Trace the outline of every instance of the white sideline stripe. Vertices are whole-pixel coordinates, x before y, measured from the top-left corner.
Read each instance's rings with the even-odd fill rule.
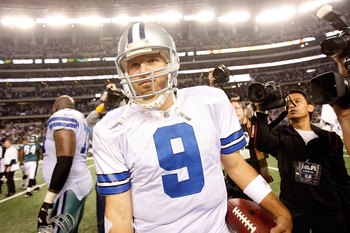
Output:
[[[272,167],[268,166],[268,169],[276,171],[278,171],[278,168],[274,167]]]
[[[0,200],[0,204],[4,202],[8,201],[12,199],[22,195],[26,193],[26,190],[25,189],[24,191],[17,193],[10,197],[8,197],[4,198],[6,199]],[[44,183],[43,183],[38,185],[40,188],[48,184]],[[95,165],[93,164],[92,164],[87,167],[90,168]],[[14,180],[21,180],[21,178],[17,178]]]
[[[26,191],[22,191],[22,192],[14,194],[13,196],[8,197],[4,198],[6,199],[0,200],[0,204],[7,201],[19,196],[21,196],[21,195],[26,193]],[[38,185],[40,188],[44,186],[45,185],[47,184],[45,183]]]

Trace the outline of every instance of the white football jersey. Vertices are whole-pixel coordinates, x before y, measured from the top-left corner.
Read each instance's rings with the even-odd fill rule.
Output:
[[[76,136],[76,142],[75,153],[70,173],[63,189],[63,190],[70,189],[74,191],[78,198],[82,198],[89,193],[92,187],[93,183],[91,175],[86,163],[86,158],[89,145],[89,138],[90,130],[83,114],[73,109],[66,108],[56,112],[48,119],[46,136],[44,141],[43,150],[43,172],[44,178],[47,184],[50,184],[52,174],[57,161],[55,144],[53,134],[57,130],[64,129],[73,131]],[[80,186],[76,184],[83,182],[85,184]]]
[[[244,147],[246,143],[235,112],[228,99],[222,90],[204,86],[177,90],[177,104],[167,111],[155,111],[147,110],[137,105],[132,105],[126,119],[122,125],[116,125],[125,110],[125,106],[111,111],[94,127],[93,150],[97,174],[97,189],[101,195],[112,195],[131,190],[135,232],[169,233],[174,232],[197,233],[228,233],[225,221],[225,217],[227,209],[227,197],[223,174],[221,167],[220,154],[225,155],[239,150]],[[182,118],[180,111],[187,116]]]

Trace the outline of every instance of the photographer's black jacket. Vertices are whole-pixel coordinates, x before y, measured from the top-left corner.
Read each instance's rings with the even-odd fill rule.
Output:
[[[297,216],[305,214],[320,215],[327,216],[341,214],[343,210],[348,220],[350,216],[350,178],[347,173],[343,157],[343,144],[340,137],[334,133],[329,132],[312,125],[312,129],[318,136],[318,138],[313,139],[306,144],[297,131],[290,125],[280,125],[276,127],[270,132],[267,121],[267,115],[262,113],[257,113],[258,121],[257,125],[256,144],[257,148],[261,151],[268,152],[278,160],[278,166],[281,178],[281,188],[280,199],[287,207],[291,212],[293,216]],[[321,164],[322,170],[319,185],[317,186],[306,184],[295,182],[295,170],[293,164],[296,161],[308,161],[311,163]]]

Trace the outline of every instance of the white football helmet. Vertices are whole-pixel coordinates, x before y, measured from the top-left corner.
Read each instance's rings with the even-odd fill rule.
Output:
[[[36,143],[38,138],[38,136],[34,134],[33,134],[29,136],[28,141],[31,143]]]
[[[58,232],[65,233],[71,233],[74,228],[76,223],[75,222],[75,218],[74,220],[73,216],[68,213],[64,213],[55,216],[50,219],[50,221],[52,224],[45,226],[40,227],[37,232],[40,233],[54,233],[60,231]]]
[[[129,27],[123,34],[120,39],[118,47],[118,55],[116,61],[117,73],[121,80],[125,94],[129,99],[148,109],[157,109],[162,105],[169,94],[177,84],[176,78],[179,67],[179,58],[178,58],[175,44],[170,34],[157,24],[151,23],[136,23]],[[126,63],[131,59],[144,54],[160,54],[168,65],[166,67],[156,70],[135,75],[129,76],[126,70]],[[136,93],[132,85],[134,83],[146,81],[144,80],[151,80],[153,88],[152,87],[152,92],[144,95],[140,95]],[[154,79],[165,75],[169,76],[167,85],[164,89],[158,90],[154,89]],[[143,98],[153,96],[156,98],[151,98],[151,101],[144,101]],[[141,76],[146,78],[131,80],[131,78]]]

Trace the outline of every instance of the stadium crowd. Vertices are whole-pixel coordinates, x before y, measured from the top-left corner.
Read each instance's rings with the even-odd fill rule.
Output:
[[[192,28],[188,25],[183,28],[181,32],[174,30],[173,36],[179,52],[192,50],[215,49],[250,46],[261,44],[267,44],[310,37],[323,37],[325,32],[332,30],[332,27],[326,22],[320,19],[314,20],[305,20],[302,17],[292,22],[293,27],[288,27],[278,26],[272,28],[267,26],[262,25],[254,28],[244,27],[238,27],[234,29],[230,27],[215,25],[210,25],[196,28]],[[105,29],[100,36],[92,36],[88,34],[79,37],[79,30],[77,27],[76,37],[73,38],[70,31],[63,32],[63,35],[57,35],[45,39],[38,36],[33,39],[30,35],[14,38],[10,36],[4,36],[0,38],[0,59],[29,58],[63,58],[72,57],[76,58],[105,57],[113,57],[116,53],[116,41],[119,36],[109,35],[111,31],[120,33],[120,29],[105,25]],[[104,37],[103,33],[112,38],[112,41],[105,42],[101,42],[101,38]],[[343,16],[348,17],[350,13],[345,11]]]
[[[39,86],[26,88],[20,87],[11,87],[7,86],[3,89],[0,89],[0,100],[18,100],[18,102],[7,103],[6,105],[0,105],[0,117],[14,118],[22,116],[37,117],[41,119],[38,124],[45,124],[45,119],[51,112],[51,106],[54,98],[66,93],[76,99],[76,108],[87,115],[96,105],[96,94],[103,92],[103,83],[93,85],[88,84],[73,85],[74,87],[66,85],[57,86],[55,85],[44,87]],[[302,88],[311,94],[309,81],[316,73],[306,73],[304,69],[294,69],[290,68],[289,70],[284,70],[272,72],[260,73],[252,74],[252,79],[261,82],[274,81],[282,84],[285,89],[291,89],[296,87]],[[245,82],[241,83],[230,83],[223,85],[229,96],[240,96],[244,102],[249,102],[247,91],[248,85],[252,82]],[[208,85],[208,81],[205,73],[201,79],[198,74],[186,75],[186,79],[181,79],[181,74],[179,77],[179,88],[201,85]],[[13,123],[5,123],[2,124],[3,137],[7,135],[6,130],[11,128],[11,135],[19,135],[14,138],[16,143],[21,143],[31,132],[25,133],[28,126],[24,127],[13,127]],[[335,69],[333,62],[316,69],[318,74]],[[313,118],[313,122],[318,122],[320,114],[320,107],[317,107]],[[44,131],[40,130],[36,134],[43,135]],[[20,103],[24,98],[27,100],[25,104]],[[29,124],[29,127],[35,127],[35,125]],[[276,111],[275,115],[279,115],[279,111]],[[32,102],[31,99],[37,100]]]

